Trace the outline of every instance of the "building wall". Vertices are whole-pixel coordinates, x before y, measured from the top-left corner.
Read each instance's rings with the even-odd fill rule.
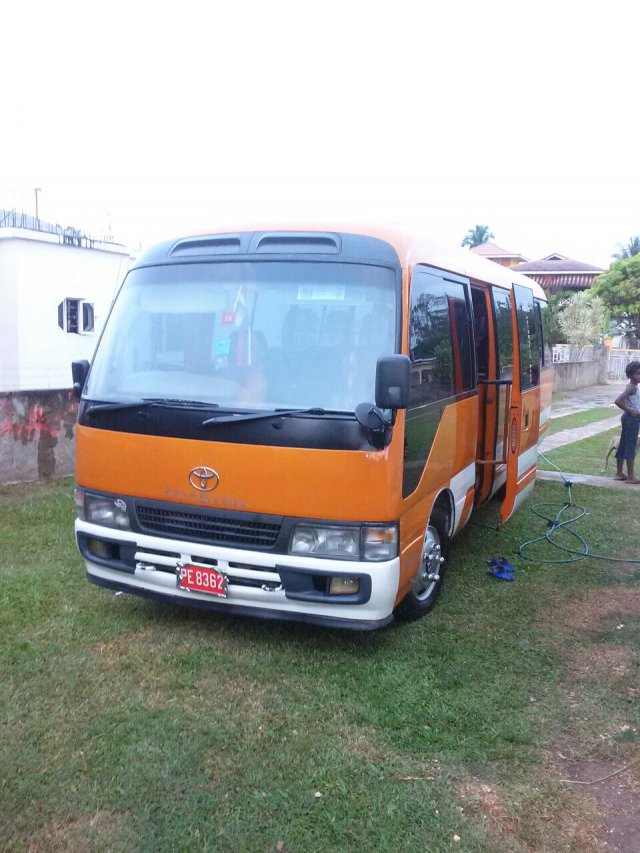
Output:
[[[19,344],[17,315],[18,317],[18,286],[15,280],[16,272],[11,261],[11,253],[4,251],[4,244],[0,240],[0,390],[6,388],[17,388],[19,383],[18,366],[18,358]]]
[[[62,244],[53,236],[8,229],[0,235],[0,392],[15,392],[33,390],[69,389],[71,382],[70,362],[75,359],[91,358],[115,292],[129,265],[129,253],[121,247],[89,248]],[[85,335],[65,332],[58,326],[58,305],[66,298],[82,298],[94,304],[94,332]]]

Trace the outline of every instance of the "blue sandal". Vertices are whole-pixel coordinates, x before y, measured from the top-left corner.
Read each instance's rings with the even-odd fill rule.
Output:
[[[502,557],[496,557],[486,561],[489,566],[488,574],[498,579],[511,582],[515,581],[515,567],[507,562],[506,558]]]

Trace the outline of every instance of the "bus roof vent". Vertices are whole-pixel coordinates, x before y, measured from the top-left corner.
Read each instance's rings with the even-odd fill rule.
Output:
[[[341,240],[338,234],[306,232],[277,232],[256,234],[249,249],[249,253],[287,253],[310,254],[339,254],[341,250]]]
[[[219,236],[207,236],[182,240],[175,244],[169,254],[173,256],[179,255],[181,256],[198,255],[223,254],[238,254],[241,250],[241,241],[239,236],[233,235],[223,235]]]

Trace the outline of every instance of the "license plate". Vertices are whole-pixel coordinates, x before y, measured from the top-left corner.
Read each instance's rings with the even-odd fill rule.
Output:
[[[226,597],[228,593],[227,580],[226,576],[215,569],[201,566],[189,565],[178,566],[176,571],[177,587],[186,591],[206,593],[220,597]]]

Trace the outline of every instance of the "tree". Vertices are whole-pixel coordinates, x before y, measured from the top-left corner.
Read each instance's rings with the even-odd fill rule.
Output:
[[[621,320],[626,319],[631,323],[636,331],[640,328],[640,253],[631,257],[615,262],[609,271],[599,276],[592,285],[591,292],[601,297],[606,305],[610,310],[613,318]]]
[[[563,291],[549,296],[546,308],[542,314],[544,339],[549,346],[568,343],[567,339],[562,330],[559,320],[563,309],[570,301],[573,297],[575,293]]]
[[[606,307],[602,298],[589,291],[576,293],[564,307],[558,318],[559,325],[569,344],[580,347],[592,345],[598,342],[603,332],[606,313]]]
[[[471,248],[485,243],[494,238],[494,234],[490,232],[488,225],[476,225],[475,228],[469,230],[466,235],[461,244],[462,247],[467,246]]]
[[[613,254],[612,257],[621,260],[627,259],[640,254],[640,236],[636,236],[630,237],[629,241],[625,244],[618,243],[619,252]]]

